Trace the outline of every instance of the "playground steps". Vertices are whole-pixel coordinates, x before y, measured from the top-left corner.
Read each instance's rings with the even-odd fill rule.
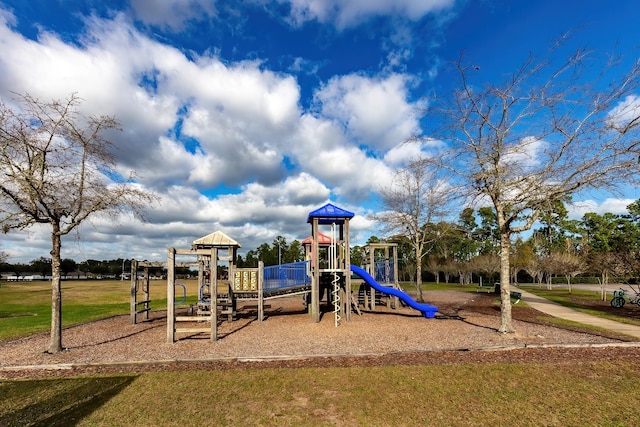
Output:
[[[196,322],[209,321],[211,320],[211,316],[176,316],[176,319],[175,317],[176,322]]]
[[[191,315],[186,316],[175,316],[175,320],[176,324],[187,322],[191,323],[198,322],[211,322],[211,316]],[[177,333],[211,333],[211,327],[186,327],[175,327],[174,332]]]
[[[221,309],[218,314],[229,316],[229,321],[232,321],[236,313],[235,306],[234,302],[220,302],[220,299],[218,303],[218,308]],[[210,310],[208,306],[204,307],[198,307],[197,312],[196,310],[197,317],[193,317],[185,318],[186,322],[188,318],[191,321],[210,321]],[[178,321],[178,318],[175,319]]]
[[[211,328],[176,328],[175,331],[177,333],[211,333]]]
[[[391,303],[391,297],[379,291],[375,290],[369,286],[363,283],[360,286],[358,290],[357,300],[357,304],[363,306],[365,310],[374,308],[370,307],[371,303],[371,296],[370,292],[374,291],[374,298],[375,306],[385,306],[390,307]],[[354,295],[354,299],[356,298]]]
[[[236,314],[236,306],[235,301],[233,297],[226,297],[218,298],[217,303],[217,307],[221,310],[220,314],[229,316],[227,321],[232,322]]]

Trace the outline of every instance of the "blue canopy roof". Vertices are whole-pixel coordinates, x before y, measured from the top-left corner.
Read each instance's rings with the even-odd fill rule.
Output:
[[[323,224],[343,222],[345,219],[349,219],[354,217],[354,213],[347,211],[332,204],[329,203],[309,213],[307,221],[309,223],[311,223],[313,218],[318,218],[319,223]]]

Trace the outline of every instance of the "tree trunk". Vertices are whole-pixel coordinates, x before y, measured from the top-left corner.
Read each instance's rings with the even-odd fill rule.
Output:
[[[51,252],[52,262],[52,294],[51,329],[50,341],[48,353],[56,353],[62,351],[62,304],[61,281],[61,238],[59,234],[59,224],[53,224],[52,241],[52,248]]]
[[[541,288],[542,288],[542,284],[544,276],[544,272],[541,271],[536,274],[536,278],[538,283],[538,287]]]
[[[501,308],[501,323],[498,332],[505,333],[513,333],[515,330],[512,324],[511,302],[510,295],[510,243],[510,233],[507,229],[506,225],[500,224],[500,247],[501,251],[500,256],[501,263],[500,272],[500,286]]]
[[[422,284],[422,274],[421,276],[422,264],[421,258],[418,253],[417,255],[416,264],[416,274],[417,272],[416,280],[417,298],[418,302],[423,303],[424,301],[423,297]]]
[[[606,270],[602,270],[601,274],[600,287],[601,295],[601,299],[602,301],[606,301],[606,292],[609,279],[608,278],[608,273]]]

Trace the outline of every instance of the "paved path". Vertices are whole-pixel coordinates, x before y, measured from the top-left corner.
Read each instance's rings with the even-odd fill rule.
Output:
[[[577,311],[523,290],[512,285],[512,288],[516,288],[518,292],[522,293],[522,301],[526,302],[531,307],[537,310],[555,317],[564,319],[580,323],[599,327],[634,337],[640,340],[640,326],[632,325],[619,322],[594,316]]]

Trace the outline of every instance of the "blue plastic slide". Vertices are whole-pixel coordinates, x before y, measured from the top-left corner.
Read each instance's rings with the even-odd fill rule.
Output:
[[[419,303],[406,293],[391,287],[381,285],[368,273],[363,269],[357,266],[351,265],[351,271],[359,276],[369,285],[378,291],[387,294],[398,297],[411,307],[421,312],[427,318],[434,318],[437,311],[438,313],[438,308],[431,305]]]

